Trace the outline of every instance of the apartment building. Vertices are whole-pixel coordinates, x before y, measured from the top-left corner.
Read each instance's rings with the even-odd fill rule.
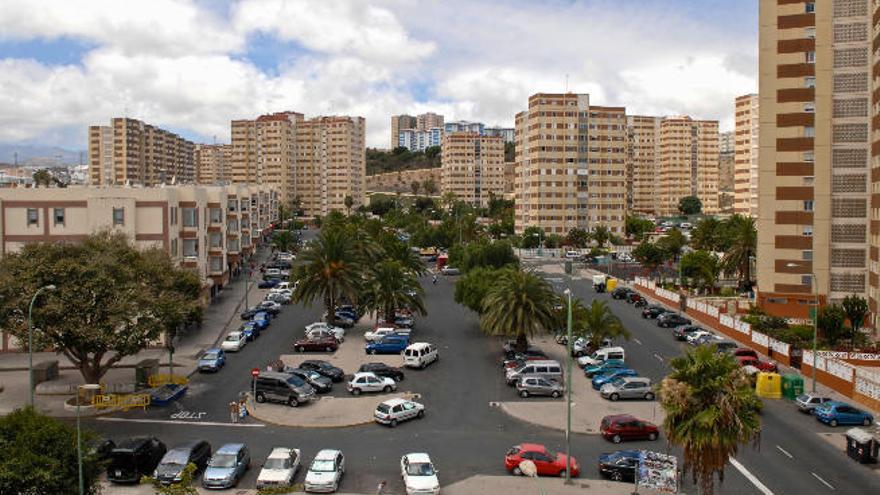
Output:
[[[231,182],[232,176],[232,145],[228,144],[215,145],[201,144],[196,144],[194,150],[194,162],[196,169],[196,182],[201,185],[212,185]]]
[[[232,181],[238,183],[258,183],[275,185],[281,191],[282,201],[289,202],[296,194],[296,139],[297,127],[305,117],[300,113],[288,111],[262,115],[253,120],[232,120]]]
[[[877,151],[871,147],[871,32],[873,8],[867,0],[820,0],[805,2],[760,2],[760,87],[757,280],[758,304],[770,313],[788,317],[807,318],[816,293],[820,303],[837,302],[849,294],[867,295],[873,311],[877,300],[877,239],[872,218],[877,219],[877,208],[869,204],[868,173]],[[872,286],[869,291],[869,254]]]
[[[734,212],[756,218],[758,214],[758,176],[759,136],[759,96],[755,94],[751,94],[737,97],[735,101],[735,130],[734,193]]]
[[[232,149],[231,176],[232,183],[258,183],[261,179],[261,172],[258,167],[258,133],[256,120],[239,119],[231,121],[231,145]]]
[[[430,112],[427,113],[421,114],[416,117],[417,124],[416,125],[416,129],[421,130],[427,130],[435,128],[444,128],[444,116]]]
[[[391,118],[391,132],[390,149],[393,149],[399,146],[399,139],[400,131],[408,129],[413,129],[417,128],[417,118],[409,115],[393,115]]]
[[[655,196],[657,204],[657,214],[661,216],[679,215],[678,205],[681,198],[695,196],[701,200],[703,213],[713,215],[719,213],[718,202],[719,145],[717,121],[694,120],[687,116],[665,117],[660,124],[660,157]]]
[[[663,117],[643,116],[627,116],[627,203],[628,211],[645,215],[657,215],[657,178],[659,166],[660,146],[660,126]]]
[[[444,129],[440,127],[437,127],[424,130],[412,129],[400,130],[398,146],[406,148],[411,151],[418,152],[425,151],[428,147],[441,146],[443,141]]]
[[[479,133],[465,132],[453,132],[445,135],[442,146],[441,159],[441,195],[449,193],[455,194],[458,199],[478,207],[488,207],[490,197],[502,198],[504,191],[504,142],[502,138],[483,136]]]
[[[461,120],[462,121],[446,122],[443,127],[445,133],[463,132],[468,133],[472,133],[480,135],[484,134],[485,128],[484,124],[477,122],[473,122]]]
[[[514,183],[515,211],[515,230],[520,234],[529,226],[541,227],[548,233],[564,235],[574,228],[590,230],[597,225],[605,225],[618,234],[623,234],[626,208],[626,117],[624,108],[591,106],[589,94],[561,94],[539,93],[529,97],[528,110],[516,114],[516,167]]]
[[[136,119],[126,118],[112,118],[110,126],[90,126],[88,130],[89,138],[89,179],[91,185],[137,185],[150,186],[169,183],[193,183],[195,179],[195,168],[193,160],[194,144],[178,135]]]
[[[296,151],[297,164],[295,177],[296,183],[296,193],[307,216],[324,216],[332,211],[346,211],[345,198],[351,196],[354,209],[365,203],[365,119],[361,117],[331,116],[305,120],[298,125]]]
[[[868,291],[868,300],[870,312],[870,326],[875,329],[880,328],[880,282],[880,109],[877,105],[877,92],[880,87],[880,60],[875,56],[872,62],[872,77],[871,81],[872,95],[872,105],[870,113],[872,117],[871,134],[871,147],[870,170],[871,183],[870,190],[870,221]],[[874,1],[872,20],[874,27],[871,37],[871,48],[880,46],[880,28],[876,27],[876,20],[880,18],[880,3]]]
[[[483,130],[483,135],[490,136],[494,136],[501,137],[505,143],[513,143],[515,140],[515,128],[495,127],[485,127]]]

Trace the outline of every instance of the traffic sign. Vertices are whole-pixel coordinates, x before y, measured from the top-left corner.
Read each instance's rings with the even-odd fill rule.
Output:
[[[258,377],[260,373],[260,372],[259,368],[253,368],[251,372],[252,376],[254,377]]]

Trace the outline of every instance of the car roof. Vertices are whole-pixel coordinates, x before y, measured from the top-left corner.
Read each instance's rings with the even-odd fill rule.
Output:
[[[841,401],[829,401],[824,404],[827,406],[849,406],[854,407],[849,404]]]
[[[633,382],[651,382],[651,379],[647,377],[635,376],[631,376],[627,377],[621,377],[626,383]]]
[[[604,417],[603,420],[616,421],[626,421],[639,419],[634,416],[629,414],[616,414],[614,415],[609,415]]]
[[[371,372],[356,372],[355,374],[354,372],[352,379],[353,379],[364,376],[374,376],[378,377],[375,373]]]
[[[314,460],[334,460],[337,455],[341,453],[341,451],[332,449],[323,449],[316,454]]]
[[[118,443],[113,450],[116,451],[133,451],[138,449],[144,444],[149,442],[153,440],[153,437],[134,437],[132,438],[125,439]]]
[[[410,453],[405,455],[409,462],[430,463],[431,461],[429,455],[425,453]]]
[[[237,335],[241,335],[242,332],[236,330],[236,331],[229,332],[228,336]]]
[[[293,449],[288,448],[284,447],[274,447],[266,459],[277,458],[284,458],[288,457]]]
[[[204,354],[210,353],[212,352],[217,353],[222,352],[224,351],[220,348],[216,348],[216,347],[214,348],[209,348],[204,351]]]
[[[229,443],[220,447],[215,453],[218,454],[235,454],[246,446],[242,443]]]
[[[409,402],[409,401],[406,400],[401,398],[394,398],[382,402],[382,403],[391,407]]]
[[[544,445],[535,443],[520,443],[519,447],[521,451],[547,451],[547,449]]]
[[[641,452],[637,450],[621,450],[616,452],[604,453],[600,454],[600,456],[615,457],[621,457],[638,458]]]

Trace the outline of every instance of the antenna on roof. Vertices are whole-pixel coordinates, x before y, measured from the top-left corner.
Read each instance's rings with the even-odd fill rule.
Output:
[[[569,91],[569,76],[567,73],[565,76],[565,93],[568,93]]]

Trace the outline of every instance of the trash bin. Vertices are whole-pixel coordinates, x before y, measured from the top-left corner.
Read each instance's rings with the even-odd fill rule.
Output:
[[[770,373],[763,372],[758,373],[756,385],[756,394],[761,397],[767,398],[778,399],[782,397],[781,378],[779,374],[775,373]]]
[[[159,359],[145,359],[136,364],[135,371],[135,375],[136,387],[140,389],[148,387],[149,378],[158,373],[159,367]]]
[[[787,374],[782,377],[782,385],[783,397],[789,400],[794,400],[799,395],[803,394],[804,386],[803,378],[799,375],[795,374]]]
[[[613,278],[609,278],[606,283],[606,290],[610,292],[611,291],[612,291],[616,288],[617,284],[617,280]]]
[[[847,444],[847,456],[862,464],[877,463],[878,459],[878,450],[880,450],[880,441],[867,431],[861,428],[851,428],[845,433]]]

